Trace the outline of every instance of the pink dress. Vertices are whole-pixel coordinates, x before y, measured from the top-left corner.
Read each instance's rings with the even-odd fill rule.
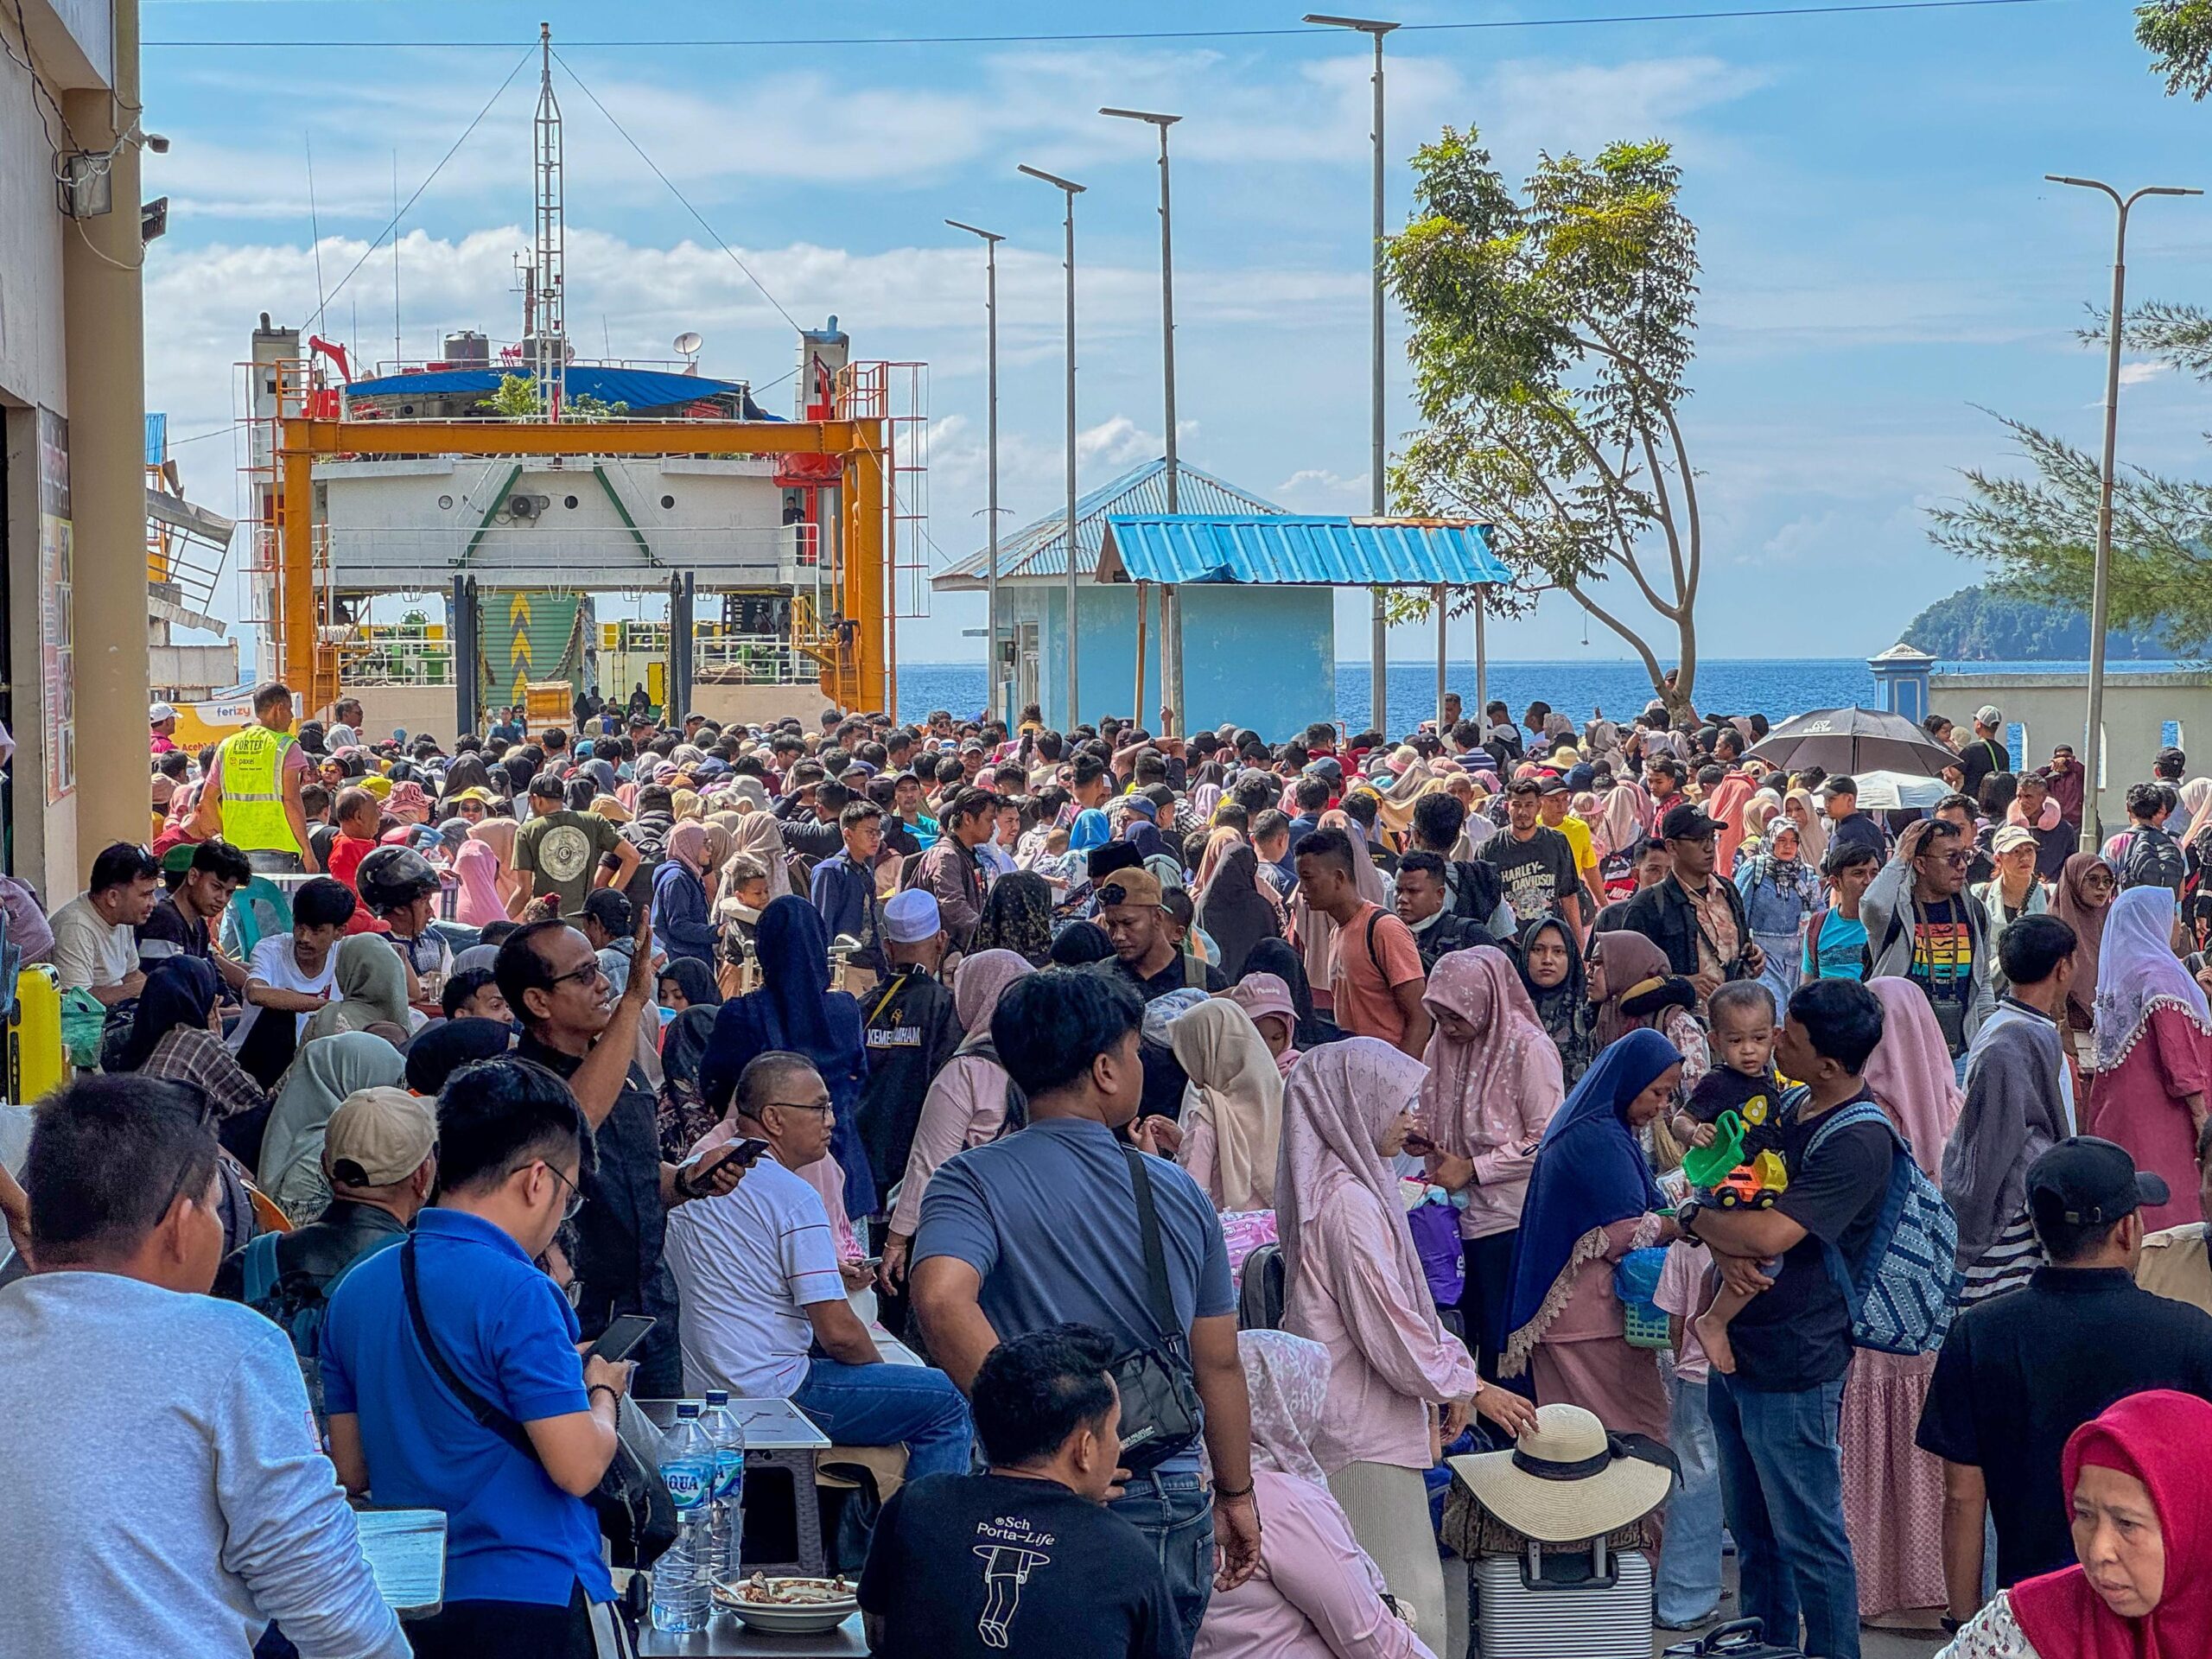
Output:
[[[1530,1368],[1539,1404],[1568,1403],[1590,1410],[1612,1431],[1642,1433],[1665,1443],[1670,1411],[1655,1351],[1630,1347],[1625,1340],[1623,1309],[1613,1287],[1614,1266],[1631,1250],[1657,1243],[1661,1217],[1649,1215],[1627,1218],[1607,1226],[1605,1253],[1578,1266],[1569,1299],[1545,1330],[1531,1357]]]
[[[2142,1211],[2145,1230],[2157,1230],[2200,1219],[2195,1150],[2196,1130],[2182,1096],[2212,1090],[2212,1039],[2177,1006],[2154,1005],[2118,1065],[2090,1077],[2084,1132],[2117,1142],[2133,1154],[2138,1167],[2161,1175],[2171,1192],[2171,1202]]]
[[[1283,1328],[1322,1344],[1332,1361],[1325,1403],[1310,1440],[1322,1469],[1332,1475],[1350,1464],[1367,1462],[1424,1471],[1432,1465],[1428,1402],[1471,1395],[1479,1386],[1475,1363],[1465,1347],[1405,1305],[1400,1283],[1390,1269],[1392,1222],[1374,1195],[1351,1179],[1339,1179],[1326,1194],[1317,1216],[1319,1249],[1304,1254],[1298,1265],[1298,1283],[1288,1287]]]
[[[910,1239],[917,1230],[923,1198],[936,1169],[958,1153],[995,1139],[1004,1125],[1008,1078],[1005,1071],[992,1060],[977,1054],[957,1055],[946,1062],[929,1085],[889,1224],[892,1231]]]
[[[1385,1586],[1371,1560],[1353,1538],[1342,1509],[1324,1486],[1275,1470],[1255,1469],[1253,1477],[1263,1522],[1260,1566],[1253,1577],[1232,1591],[1214,1594],[1192,1649],[1192,1659],[1433,1659],[1430,1649],[1381,1600]]]

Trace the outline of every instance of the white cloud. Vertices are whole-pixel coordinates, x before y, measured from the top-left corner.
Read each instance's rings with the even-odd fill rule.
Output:
[[[2152,360],[2122,364],[2118,378],[2122,385],[2133,385],[2148,382],[2166,372],[2171,365],[2164,361]]]

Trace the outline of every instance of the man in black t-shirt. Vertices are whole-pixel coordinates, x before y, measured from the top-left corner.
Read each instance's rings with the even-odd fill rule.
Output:
[[[1502,879],[1504,899],[1521,924],[1545,915],[1558,916],[1579,934],[1583,925],[1580,898],[1580,879],[1572,847],[1564,835],[1539,823],[1541,785],[1535,779],[1521,779],[1507,786],[1509,823],[1506,830],[1486,842],[1483,854]]]
[[[970,1401],[988,1467],[982,1475],[932,1475],[905,1485],[882,1509],[857,1592],[877,1659],[987,1659],[1003,1653],[1050,1655],[1055,1659],[1183,1659],[1189,1648],[1157,1555],[1141,1533],[1104,1505],[1120,1459],[1120,1402],[1109,1374],[1115,1346],[1103,1333],[1083,1325],[1061,1325],[1018,1336],[992,1350],[977,1372]]]
[[[219,837],[195,845],[181,844],[168,850],[161,862],[168,890],[147,919],[135,929],[141,971],[149,972],[163,958],[188,954],[210,963],[234,994],[242,994],[246,978],[245,966],[221,952],[215,943],[224,912],[236,891],[252,879],[252,867],[241,851]]]
[[[2012,760],[2003,741],[2003,711],[1992,705],[1985,705],[1974,714],[1974,739],[1959,746],[1960,762],[1963,776],[1962,792],[1979,800],[1982,781],[1992,773],[2012,771]]]
[[[1980,1606],[1985,1504],[1996,1529],[1999,1587],[2072,1565],[2075,1558],[2061,1473],[2062,1452],[2072,1433],[2122,1397],[2148,1389],[2174,1389],[2212,1399],[2212,1316],[2138,1287],[2132,1274],[2141,1255],[2141,1205],[2167,1202],[2168,1185],[2155,1174],[2138,1173],[2126,1149],[2095,1137],[2076,1137],[2056,1144],[2031,1164],[2025,1179],[2030,1215],[2048,1260],[2024,1288],[1975,1305],[1957,1318],[1939,1354],[1916,1443],[1945,1461],[1943,1554],[1950,1620],[1963,1623]]]
[[[1725,1281],[1750,1298],[1729,1325],[1735,1370],[1713,1370],[1708,1404],[1717,1442],[1726,1514],[1738,1548],[1743,1611],[1776,1632],[1794,1633],[1803,1614],[1807,1653],[1826,1659],[1858,1659],[1858,1584],[1844,1517],[1837,1431],[1853,1316],[1827,1261],[1831,1248],[1855,1268],[1872,1248],[1896,1156],[1904,1156],[1878,1106],[1864,1122],[1853,1109],[1871,1100],[1859,1075],[1882,1036],[1882,1003],[1857,981],[1823,978],[1802,986],[1791,996],[1774,1058],[1783,1075],[1802,1080],[1784,1100],[1778,1145],[1789,1181],[1773,1209],[1721,1211],[1686,1204],[1680,1215],[1683,1232],[1710,1248]]]

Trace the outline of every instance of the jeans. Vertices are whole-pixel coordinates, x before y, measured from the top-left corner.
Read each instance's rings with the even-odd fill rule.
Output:
[[[1843,1380],[1798,1391],[1761,1391],[1715,1372],[1710,1378],[1707,1403],[1718,1452],[1726,1522],[1738,1545],[1742,1614],[1763,1620],[1768,1642],[1788,1647],[1802,1615],[1807,1659],[1859,1659],[1856,1571],[1845,1528],[1837,1433]]]
[[[1719,1607],[1722,1586],[1722,1515],[1718,1454],[1707,1405],[1707,1383],[1669,1378],[1670,1412],[1668,1441],[1680,1465],[1681,1484],[1668,1503],[1664,1536],[1656,1567],[1656,1618],[1665,1628],[1687,1629],[1704,1624]]]
[[[884,1363],[854,1366],[828,1358],[810,1359],[806,1379],[790,1398],[833,1442],[857,1446],[906,1445],[908,1453],[906,1478],[910,1482],[934,1473],[965,1473],[969,1469],[972,1423],[965,1399],[944,1372],[915,1366]]]
[[[1212,1501],[1195,1470],[1179,1472],[1157,1470],[1129,1479],[1124,1496],[1109,1507],[1135,1526],[1156,1551],[1181,1623],[1186,1643],[1194,1640],[1212,1593],[1215,1568]]]

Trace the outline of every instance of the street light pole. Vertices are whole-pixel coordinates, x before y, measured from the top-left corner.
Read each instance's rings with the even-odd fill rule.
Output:
[[[1385,105],[1383,37],[1400,26],[1395,22],[1311,13],[1302,19],[1307,23],[1356,30],[1371,36],[1374,55],[1372,133],[1372,223],[1370,512],[1378,518],[1386,512],[1384,369],[1385,331],[1384,262]],[[1378,732],[1387,731],[1387,613],[1384,595],[1379,588],[1373,594],[1370,622],[1371,689],[1370,724]]]
[[[1173,284],[1172,222],[1168,128],[1182,118],[1176,115],[1103,106],[1101,115],[1148,123],[1158,128],[1160,148],[1165,448],[1165,475],[1167,510],[1171,515],[1179,512]],[[1163,735],[1186,721],[1183,685],[1183,645],[1179,598],[1174,583],[1163,583],[1160,591],[1160,681],[1162,702],[1172,715],[1172,723],[1163,728]],[[1141,686],[1141,681],[1142,588],[1138,589]],[[1141,706],[1133,715],[1141,727],[1145,721]]]
[[[2123,198],[2118,190],[2101,181],[2047,174],[2048,181],[2101,191],[2112,200],[2116,208],[2116,229],[2108,323],[2104,425],[2094,564],[2087,723],[2083,751],[2085,802],[2079,850],[2094,853],[2101,843],[2099,811],[2103,767],[2102,709],[2109,600],[2109,569],[2124,296],[2126,237],[2129,211],[2144,195],[2190,196],[2203,194],[2196,188],[2146,186]]]
[[[1077,517],[1076,365],[1076,276],[1073,200],[1086,187],[1021,163],[1017,170],[1062,190],[1065,200],[1065,508],[1066,512],[1066,711],[1064,728],[1071,732],[1078,722],[1077,626]]]
[[[1002,235],[948,219],[946,225],[983,239],[987,253],[987,445],[988,547],[987,576],[988,707],[1012,728],[1011,698],[1003,696],[999,599],[998,404],[998,336],[995,305],[995,248]]]

